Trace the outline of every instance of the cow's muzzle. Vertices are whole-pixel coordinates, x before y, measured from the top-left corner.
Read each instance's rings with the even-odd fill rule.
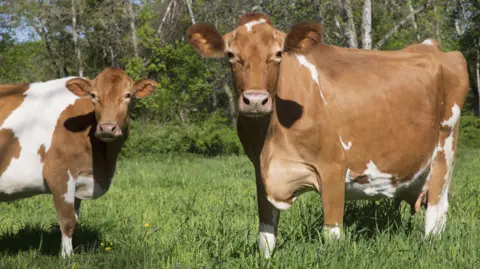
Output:
[[[261,117],[268,114],[272,113],[272,97],[267,91],[263,90],[247,90],[240,95],[239,102],[239,112],[243,115],[249,117]]]
[[[105,142],[110,142],[115,140],[123,136],[123,134],[121,128],[115,123],[98,123],[96,131],[95,136],[99,139]]]

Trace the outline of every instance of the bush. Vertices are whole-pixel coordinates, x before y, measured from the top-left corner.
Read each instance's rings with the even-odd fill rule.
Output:
[[[462,115],[460,122],[460,132],[458,144],[459,147],[472,148],[480,148],[480,118],[476,117],[471,114]]]
[[[224,120],[216,116],[213,116],[201,123],[184,125],[171,123],[163,125],[148,123],[144,123],[132,121],[131,126],[130,135],[122,152],[122,156],[127,157],[167,153],[195,153],[210,156],[232,154],[240,154],[243,150],[238,138],[236,130],[226,125]]]

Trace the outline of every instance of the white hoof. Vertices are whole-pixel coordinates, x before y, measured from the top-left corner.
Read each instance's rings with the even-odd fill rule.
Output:
[[[72,238],[65,235],[62,235],[62,249],[61,254],[63,258],[65,258],[72,255],[73,253],[73,251]]]

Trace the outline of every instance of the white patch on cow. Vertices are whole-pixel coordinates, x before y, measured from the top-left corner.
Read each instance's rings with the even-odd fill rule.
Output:
[[[95,199],[101,197],[107,192],[94,180],[93,176],[87,176],[81,175],[77,178],[76,183],[76,190],[75,197],[82,200],[86,200]]]
[[[307,60],[305,56],[297,54],[296,56],[300,64],[307,68],[310,72],[313,80],[315,81],[319,88],[319,90],[321,97],[326,105],[327,105],[327,102],[321,90],[319,81],[318,76],[318,72],[315,66]]]
[[[62,233],[62,247],[61,254],[63,258],[67,257],[73,254],[73,249],[72,238]]]
[[[427,236],[431,234],[437,235],[442,233],[444,231],[446,224],[447,211],[449,206],[448,201],[448,187],[442,191],[440,199],[438,204],[434,205],[429,204],[426,211],[425,228],[425,235]]]
[[[362,174],[368,177],[366,179],[367,183],[361,184],[351,179],[353,179],[350,174],[350,170],[347,170],[348,174],[345,179],[346,183],[346,199],[351,200],[357,200],[361,199],[374,200],[382,198],[393,198],[395,194],[400,186],[395,187],[392,183],[393,176],[390,174],[381,172],[374,163],[375,162],[371,161],[367,164],[367,168]]]
[[[324,233],[328,238],[329,239],[333,240],[337,240],[341,238],[341,232],[340,227],[328,227],[324,226],[323,229],[324,229]]]
[[[343,150],[349,150],[351,148],[352,144],[351,140],[350,142],[349,140],[348,144],[345,144],[342,139],[343,138],[339,137],[341,143],[343,148],[345,149]]]
[[[352,179],[351,172],[349,168],[347,168],[345,176],[345,181],[346,183],[350,183]]]
[[[63,78],[46,82],[30,84],[29,88],[24,94],[24,99],[20,106],[9,115],[0,127],[0,130],[5,129],[10,129],[18,139],[21,149],[20,154],[18,159],[12,159],[9,166],[0,177],[0,200],[7,200],[16,196],[27,196],[40,193],[44,193],[46,190],[42,173],[43,165],[38,150],[43,144],[46,153],[51,148],[52,138],[57,122],[58,118],[65,108],[74,103],[78,97],[69,91],[65,86],[66,81],[72,78]]]
[[[267,200],[278,209],[281,210],[285,210],[289,209],[292,205],[288,203],[284,202],[278,202],[271,198],[267,196]]]
[[[276,223],[273,225],[262,223],[260,223],[259,227],[259,231],[258,244],[260,252],[264,254],[265,258],[269,259],[272,255],[275,248],[276,243],[275,232],[276,227]],[[277,217],[279,212],[277,209],[273,209],[272,212],[272,218],[273,222],[277,221],[278,217]]]
[[[431,39],[427,39],[425,40],[420,44],[429,45],[434,45],[433,41]]]
[[[387,179],[391,179],[392,177],[392,175],[388,173],[384,173],[379,170],[373,161],[371,161],[367,164],[367,168],[364,172],[364,174],[368,175],[369,177],[377,179],[380,178]]]
[[[440,124],[444,127],[448,126],[449,127],[452,129],[454,128],[460,116],[460,111],[461,113],[459,106],[455,103],[452,108],[452,116],[447,120],[445,120]]]
[[[75,180],[72,175],[68,171],[69,179],[66,184],[67,184],[67,190],[65,194],[64,193],[64,198],[65,202],[69,204],[73,204],[75,201]]]
[[[247,32],[250,32],[252,30],[253,26],[264,23],[266,23],[266,20],[262,18],[261,19],[252,21],[249,22],[244,24],[247,30]]]
[[[440,234],[444,231],[446,224],[446,219],[449,205],[448,200],[448,192],[451,180],[453,175],[454,163],[454,156],[455,154],[453,142],[454,138],[453,126],[455,126],[456,122],[452,125],[448,124],[452,129],[449,136],[445,139],[443,147],[438,150],[443,151],[445,156],[446,168],[446,173],[444,177],[444,184],[440,197],[438,204],[434,205],[429,203],[427,209],[425,223],[425,235],[427,236],[431,234]],[[452,109],[453,114],[451,118],[455,116],[454,107]]]

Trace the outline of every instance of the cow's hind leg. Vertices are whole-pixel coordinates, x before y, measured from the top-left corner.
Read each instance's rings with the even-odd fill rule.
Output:
[[[429,176],[427,198],[427,204],[425,230],[426,236],[440,234],[444,231],[446,224],[446,220],[448,208],[448,193],[453,173],[457,139],[458,135],[458,125],[456,121],[451,126],[447,125],[444,121],[440,135],[440,139],[436,155],[432,163],[431,173]]]

